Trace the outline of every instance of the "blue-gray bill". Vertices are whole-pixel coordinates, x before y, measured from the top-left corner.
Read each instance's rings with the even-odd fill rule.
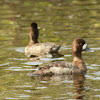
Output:
[[[84,44],[82,50],[84,51],[93,52],[95,51],[87,47],[87,44]]]

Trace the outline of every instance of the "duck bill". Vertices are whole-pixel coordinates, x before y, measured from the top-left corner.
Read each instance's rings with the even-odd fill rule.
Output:
[[[86,44],[84,44],[82,49],[83,51],[94,52],[94,50],[92,50],[86,46],[88,45]]]

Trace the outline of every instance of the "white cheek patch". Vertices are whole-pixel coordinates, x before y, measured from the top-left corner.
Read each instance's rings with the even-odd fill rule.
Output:
[[[87,44],[84,44],[82,48],[82,50],[85,50],[87,48]]]

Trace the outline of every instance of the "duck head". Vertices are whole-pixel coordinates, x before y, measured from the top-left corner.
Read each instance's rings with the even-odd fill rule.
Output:
[[[80,39],[75,39],[73,42],[72,46],[73,60],[73,64],[81,70],[78,71],[82,72],[86,72],[87,70],[86,66],[82,58],[82,56],[81,52],[84,51],[91,51],[87,46],[86,42],[85,41],[85,40],[78,38]]]
[[[31,23],[31,27],[34,29],[37,29],[37,23]]]
[[[37,23],[32,23],[31,25],[30,32],[29,37],[30,35],[30,40],[29,44],[31,45],[37,43],[38,43],[38,39],[39,33],[37,26]]]
[[[73,56],[78,58],[82,58],[81,53],[83,51],[91,51],[91,49],[87,47],[87,45],[85,41],[86,40],[84,40],[80,38],[79,39],[75,39],[73,42],[72,46],[72,50]]]

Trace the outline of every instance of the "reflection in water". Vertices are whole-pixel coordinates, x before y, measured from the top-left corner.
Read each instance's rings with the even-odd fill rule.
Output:
[[[45,57],[47,56],[45,55],[37,55],[39,56],[35,55],[28,55],[28,57],[35,59],[39,59]],[[54,53],[50,55],[53,57],[51,58],[55,58],[53,59],[58,58],[64,56],[63,54],[57,53],[56,54]]]
[[[31,62],[32,60],[34,64],[34,61],[43,62],[58,61],[61,61],[65,59],[64,57],[53,58],[50,54],[44,56],[42,55],[38,57],[39,56],[35,57],[36,56],[32,57],[34,56],[28,58]],[[38,63],[37,65],[39,65]]]
[[[74,80],[74,84],[75,88],[74,90],[76,94],[75,99],[82,99],[83,100],[84,93],[83,95],[82,91],[84,90],[84,79],[85,79],[84,75],[78,75],[80,76],[77,75]]]
[[[81,74],[79,75],[56,75],[48,76],[50,75],[46,76],[48,75],[44,76],[32,76],[32,79],[36,79],[33,77],[37,77],[35,78],[39,80],[37,81],[45,81],[41,84],[55,85],[61,85],[63,83],[68,83],[70,79],[71,81],[72,79],[75,88],[74,89],[75,94],[74,92],[75,97],[73,98],[83,100],[84,94],[83,92],[84,88],[84,84],[85,76]],[[50,83],[45,82],[47,81],[50,81]],[[73,95],[72,93],[71,95]]]

